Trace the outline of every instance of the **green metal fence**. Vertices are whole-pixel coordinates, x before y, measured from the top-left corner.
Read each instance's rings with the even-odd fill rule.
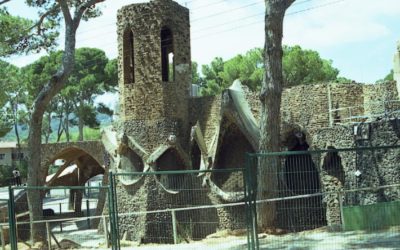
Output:
[[[367,247],[367,240],[374,247],[389,247],[400,244],[400,227],[396,221],[398,204],[400,200],[400,145],[388,146],[336,149],[332,147],[326,150],[310,151],[296,151],[249,154],[246,168],[251,169],[257,168],[257,182],[274,183],[265,197],[257,197],[257,210],[262,212],[264,208],[275,208],[275,219],[272,226],[275,230],[267,231],[267,235],[271,234],[283,234],[283,236],[264,236],[258,245],[262,249],[284,249],[288,247],[311,248],[319,249],[331,247],[338,249],[363,249]],[[342,230],[358,230],[368,230],[368,233],[357,231],[348,234]],[[371,238],[375,235],[380,237]]]
[[[10,208],[9,210],[10,206],[11,208],[9,199],[0,199],[0,240],[2,249],[5,249],[6,245],[9,244],[9,233],[10,235],[8,216],[9,218]]]
[[[85,187],[77,186],[47,187],[15,186],[9,188],[8,212],[9,232],[8,241],[12,250],[18,249],[18,245],[24,245],[32,248],[33,236],[31,228],[35,227],[36,233],[40,235],[42,243],[47,249],[78,248],[107,248],[111,245],[112,249],[118,249],[114,243],[115,224],[111,213],[107,215],[103,214],[103,210],[98,207],[98,195],[103,192],[107,193],[108,197],[114,197],[108,194],[111,190],[109,186]],[[28,200],[27,198],[28,192],[37,192],[43,199],[36,202],[31,202],[30,207],[33,208],[41,206],[43,213],[39,218],[34,219],[29,211]]]
[[[232,244],[241,246],[248,249],[255,249],[257,240],[254,222],[254,204],[250,173],[244,169],[222,169],[224,170],[185,171],[165,171],[138,173],[110,173],[110,186],[113,190],[114,202],[111,208],[116,216],[118,245],[122,245],[119,239],[123,238],[125,246],[150,243],[155,244],[185,244],[191,242],[200,242],[209,236],[224,233],[228,235],[243,235],[242,240]]]

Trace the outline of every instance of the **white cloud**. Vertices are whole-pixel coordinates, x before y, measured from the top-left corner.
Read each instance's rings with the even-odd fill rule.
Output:
[[[314,7],[332,3],[331,5],[311,10],[306,13],[286,17],[285,30],[285,37],[284,41],[288,44],[300,44],[306,47],[318,49],[319,48],[334,46],[377,39],[381,39],[390,34],[390,30],[382,19],[382,17],[393,16],[400,14],[399,0],[384,0],[380,1],[370,0],[359,0],[329,1],[325,0],[320,2],[314,1]]]

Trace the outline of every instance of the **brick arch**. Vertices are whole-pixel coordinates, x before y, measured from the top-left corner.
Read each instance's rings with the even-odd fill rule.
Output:
[[[82,152],[92,157],[100,166],[104,166],[108,167],[104,157],[106,152],[103,145],[101,141],[83,141],[79,142],[72,142],[58,143],[42,144],[41,167],[42,178],[45,178],[48,172],[49,165],[53,163],[57,159],[62,158],[62,155],[66,153],[72,149]]]

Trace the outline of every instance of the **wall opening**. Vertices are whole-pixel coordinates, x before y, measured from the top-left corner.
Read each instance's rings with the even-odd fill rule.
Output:
[[[167,27],[163,27],[161,30],[161,54],[162,76],[162,81],[165,82],[171,82],[175,80],[175,71],[174,52],[173,35],[171,30]]]
[[[164,171],[183,170],[185,169],[185,165],[178,153],[175,149],[170,148],[161,155],[156,162],[157,171]],[[183,187],[184,175],[178,174],[160,174],[156,176],[160,182],[165,188],[173,190],[177,190]]]
[[[293,129],[287,133],[283,142],[288,148],[289,153],[281,158],[282,166],[282,170],[277,172],[280,177],[278,189],[279,197],[285,197],[297,195],[311,194],[320,192],[320,184],[319,173],[314,163],[312,155],[308,152],[309,146],[306,140],[306,134],[298,129]],[[326,225],[326,217],[325,208],[322,201],[322,196],[316,196],[312,197],[307,197],[299,199],[286,200],[277,202],[277,227],[295,232],[317,228]]]
[[[125,31],[123,41],[123,55],[124,83],[126,84],[130,84],[135,82],[135,71],[134,66],[135,68],[134,47],[134,35],[132,30],[129,29]]]
[[[250,143],[244,135],[240,130],[235,124],[231,123],[219,140],[219,147],[214,166],[214,169],[224,169],[245,168],[245,157],[246,153],[253,153],[254,151]],[[220,188],[226,192],[238,192],[243,191],[243,179],[242,172],[235,172],[233,173],[212,173],[211,180]]]
[[[345,179],[345,175],[343,167],[341,158],[338,153],[333,146],[328,146],[327,148],[328,150],[332,150],[334,151],[329,151],[324,158],[322,168],[323,169],[330,175],[336,177],[342,184],[344,187]]]
[[[48,169],[48,174],[46,178],[46,186],[84,186],[88,180],[97,175],[104,174],[104,169],[96,159],[82,149],[73,147],[65,149],[55,156]],[[70,189],[67,195],[67,190],[52,190],[47,193],[47,196],[52,198],[57,197],[68,199],[68,203],[69,209],[74,209],[75,212],[80,212],[82,207],[83,190],[74,190]],[[47,207],[43,205],[43,209],[47,209]]]
[[[308,152],[303,154],[297,154],[289,155],[285,158],[284,169],[285,180],[288,191],[292,192],[295,194],[307,194],[319,192],[320,186],[319,174],[310,154]],[[308,151],[309,146],[306,140],[306,135],[302,132],[297,131],[289,135],[291,137],[286,139],[286,141],[290,141],[292,143],[288,149],[290,151]]]
[[[125,173],[138,173],[143,172],[144,168],[144,163],[141,157],[137,154],[131,149],[126,147],[127,148],[124,148],[120,154],[121,160],[120,167],[119,165],[119,170]],[[128,182],[135,181],[141,176],[138,175],[124,175],[120,176],[121,180],[126,183]]]
[[[191,156],[192,169],[195,170],[200,170],[201,160],[201,151],[197,143],[195,142],[194,142],[191,147],[190,158]]]

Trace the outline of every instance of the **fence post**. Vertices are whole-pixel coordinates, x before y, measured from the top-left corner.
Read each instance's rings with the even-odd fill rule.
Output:
[[[111,228],[110,232],[111,236],[111,241],[112,249],[120,250],[119,243],[119,235],[118,222],[117,224],[118,219],[117,215],[118,211],[115,204],[114,195],[116,195],[114,184],[114,177],[112,171],[110,171],[109,174],[109,195],[108,193],[109,201],[109,206],[110,224]]]
[[[108,227],[107,223],[106,218],[105,216],[102,216],[103,222],[104,234],[106,242],[106,244],[107,248],[108,248],[110,244],[108,236]]]
[[[49,250],[53,249],[51,247],[51,232],[49,224],[49,222],[46,222],[46,226],[47,236],[48,246]]]
[[[5,250],[5,239],[4,234],[3,227],[1,224],[0,228],[0,232],[1,236],[0,234],[2,246],[2,250]]]
[[[171,210],[172,219],[173,233],[174,244],[178,244],[177,233],[176,215],[175,210]]]
[[[59,203],[60,217],[62,213],[62,205],[63,204]],[[60,232],[63,232],[62,222],[61,220],[59,224],[60,228]]]
[[[8,205],[9,225],[9,236],[11,248],[13,250],[17,250],[17,245],[16,226],[15,210],[14,197],[14,191],[10,185],[9,187],[9,196]]]
[[[87,217],[87,226],[89,230],[91,226],[90,223],[90,212],[89,201],[87,198],[86,203]]]
[[[343,209],[343,195],[341,191],[338,192],[339,206],[340,210],[341,222],[341,227],[343,231],[345,228],[344,214]]]

